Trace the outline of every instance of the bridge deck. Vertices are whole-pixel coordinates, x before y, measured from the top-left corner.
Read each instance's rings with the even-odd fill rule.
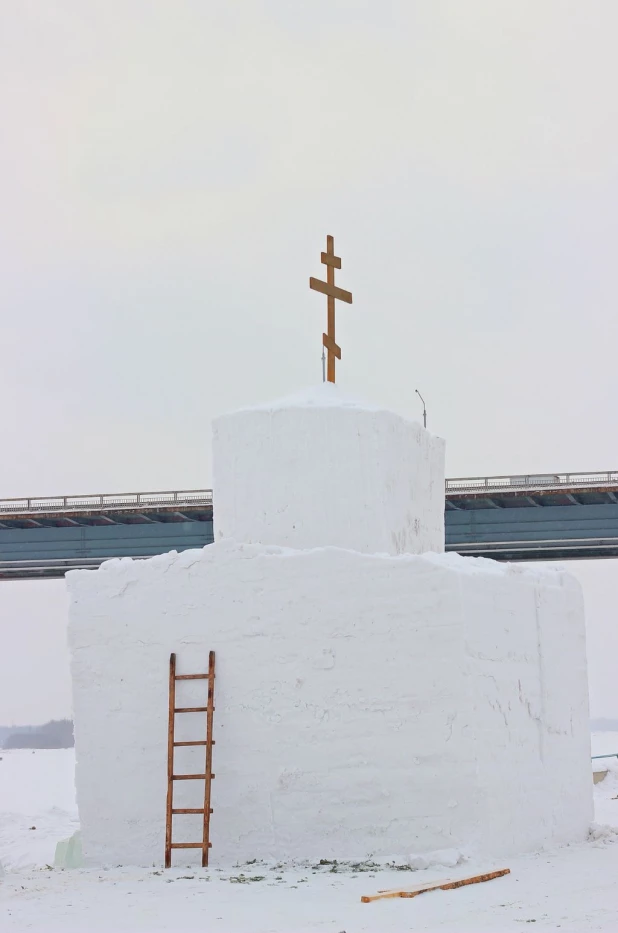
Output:
[[[528,476],[449,479],[446,483],[445,549],[472,556],[484,556],[499,560],[560,560],[618,557],[618,471],[593,473],[547,474]]]

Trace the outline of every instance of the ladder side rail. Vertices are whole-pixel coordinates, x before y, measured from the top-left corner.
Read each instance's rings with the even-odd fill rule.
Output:
[[[170,658],[169,681],[168,741],[167,782],[168,780],[166,811],[165,863],[166,868],[171,868],[173,791],[174,777],[174,736],[175,714],[176,668],[176,653],[171,653]]]
[[[205,782],[203,825],[202,867],[207,867],[209,854],[210,842],[211,791],[212,771],[213,722],[214,706],[215,666],[215,652],[210,650],[209,655],[206,730]]]

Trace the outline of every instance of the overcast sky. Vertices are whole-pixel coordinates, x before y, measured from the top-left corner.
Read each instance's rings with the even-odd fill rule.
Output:
[[[210,420],[224,409],[281,395],[320,380],[324,302],[308,289],[308,276],[320,274],[319,254],[331,232],[344,265],[338,282],[354,292],[354,304],[338,311],[337,334],[343,353],[337,379],[348,392],[418,415],[417,385],[427,399],[430,428],[446,438],[449,476],[616,469],[616,266],[618,171],[618,4],[613,0],[298,0],[0,0],[0,244],[2,320],[0,496],[192,488],[210,485]],[[70,711],[63,582],[0,584],[0,723],[38,720]],[[570,565],[584,583],[587,600],[592,713],[618,716],[615,561]]]

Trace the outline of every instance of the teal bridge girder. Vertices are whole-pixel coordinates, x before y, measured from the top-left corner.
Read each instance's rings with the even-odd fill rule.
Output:
[[[211,490],[182,491],[24,498],[0,500],[0,580],[62,577],[67,570],[95,568],[107,559],[120,557],[145,558],[173,550],[180,551],[213,543],[213,499]],[[512,561],[559,560],[618,557],[618,471],[595,473],[547,474],[450,479],[445,482],[445,549],[465,555]]]

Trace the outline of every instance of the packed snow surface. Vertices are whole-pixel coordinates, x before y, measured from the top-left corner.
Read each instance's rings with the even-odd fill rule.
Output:
[[[56,843],[78,829],[78,817],[75,797],[74,776],[74,749],[34,750],[21,749],[5,750],[0,749],[0,864],[6,869],[16,870],[23,867],[53,863]]]
[[[238,411],[265,411],[274,412],[290,408],[327,408],[331,407],[353,409],[375,412],[386,412],[386,409],[374,403],[370,403],[347,394],[336,384],[326,382],[304,388],[291,395],[272,401],[250,406],[243,407]]]
[[[56,840],[71,835],[76,827],[73,776],[74,750],[0,751],[0,858],[7,867],[3,878],[0,870],[0,928],[3,933],[83,933],[84,929],[96,933],[154,933],[181,929],[185,933],[342,933],[401,933],[408,930],[451,933],[507,933],[529,928],[544,933],[581,933],[582,929],[612,933],[616,930],[618,857],[618,759],[594,763],[610,769],[606,779],[594,788],[597,823],[606,827],[594,829],[587,842],[533,855],[483,863],[465,861],[441,867],[438,860],[427,870],[407,871],[407,860],[397,866],[320,864],[320,860],[285,866],[258,860],[249,864],[228,864],[205,870],[179,866],[166,872],[157,868],[62,871],[52,869]],[[422,895],[417,898],[361,904],[360,895],[376,893],[378,889],[400,887],[509,866],[511,875],[486,884]],[[618,734],[602,733],[593,736],[593,754],[618,751]]]
[[[91,864],[159,865],[164,821],[169,654],[176,652],[179,674],[205,671],[210,648],[217,653],[212,841],[214,859],[407,857],[452,848],[502,856],[584,838],[592,816],[583,610],[579,585],[565,572],[512,566],[449,555],[378,557],[332,548],[303,551],[223,541],[202,549],[140,562],[113,561],[96,571],[75,571],[68,575],[78,794],[84,854]],[[203,748],[180,748],[176,754],[176,773],[201,773]],[[177,716],[178,741],[203,738],[204,714]],[[175,807],[199,807],[202,783],[184,781],[175,786]],[[179,706],[204,706],[204,681],[178,683]],[[186,815],[176,821],[177,841],[198,841],[200,816]]]

